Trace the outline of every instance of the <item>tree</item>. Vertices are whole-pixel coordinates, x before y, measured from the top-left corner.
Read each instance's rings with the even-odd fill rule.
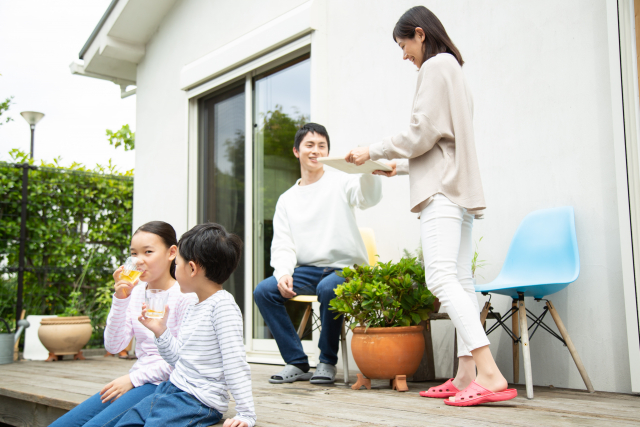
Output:
[[[12,103],[13,96],[6,98],[4,102],[0,103],[0,117],[6,112],[8,111]],[[14,120],[10,117],[6,117],[6,119],[0,119],[0,126]]]
[[[106,134],[110,145],[114,145],[115,149],[122,145],[125,151],[130,151],[135,149],[135,132],[131,131],[128,124],[124,124],[121,129],[115,132],[108,129],[106,130]]]
[[[292,153],[292,149],[296,132],[306,123],[307,119],[303,114],[296,118],[291,117],[282,111],[283,107],[280,105],[276,105],[274,111],[269,111],[264,115],[262,129],[264,140],[264,155],[267,156],[273,155],[286,159],[297,166],[298,162]]]

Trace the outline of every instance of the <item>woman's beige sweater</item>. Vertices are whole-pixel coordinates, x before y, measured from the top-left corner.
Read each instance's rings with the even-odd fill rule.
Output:
[[[473,128],[473,101],[461,68],[455,57],[447,53],[441,53],[431,58],[424,63],[419,71],[409,129],[397,135],[370,146],[370,156],[372,160],[387,159],[408,159],[408,169],[405,162],[398,162],[398,173],[402,174],[408,171],[410,179],[411,212],[420,212],[430,202],[433,195],[441,193],[458,205],[467,209],[469,213],[480,216],[485,208],[485,202],[476,152]]]

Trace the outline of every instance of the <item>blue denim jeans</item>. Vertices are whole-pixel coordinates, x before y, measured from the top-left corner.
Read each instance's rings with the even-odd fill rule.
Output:
[[[153,384],[143,384],[145,385],[133,388],[112,403],[107,402],[103,404],[99,393],[95,394],[55,421],[48,427],[110,427],[115,426],[120,419],[126,412],[148,396],[153,394],[157,386]]]
[[[320,306],[320,317],[322,326],[318,346],[321,351],[319,362],[335,365],[338,359],[339,344],[343,318],[334,319],[337,313],[329,310],[329,303],[335,296],[334,289],[345,280],[335,273],[336,269],[310,266],[300,266],[293,271],[293,291],[298,295],[317,295]],[[287,364],[301,364],[308,363],[308,356],[304,353],[301,341],[286,310],[284,304],[286,300],[279,292],[276,278],[272,276],[258,284],[254,292],[254,299],[266,323],[275,339],[281,354]]]
[[[140,402],[122,417],[117,425],[118,427],[145,426],[181,427],[186,426],[198,427],[210,426],[218,423],[223,416],[220,412],[203,404],[190,394],[179,389],[168,380],[159,385],[154,393]]]

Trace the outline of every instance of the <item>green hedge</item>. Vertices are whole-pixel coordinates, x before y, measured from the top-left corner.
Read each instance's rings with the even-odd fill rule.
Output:
[[[80,290],[82,311],[91,317],[94,328],[93,343],[99,345],[102,341],[102,333],[110,305],[113,282],[112,272],[127,257],[132,227],[133,187],[132,171],[122,174],[118,173],[110,162],[107,167],[97,166],[93,171],[75,163],[70,167],[62,167],[56,161],[29,170],[26,263],[23,298],[23,306],[27,314],[62,314],[70,304],[70,295],[87,261],[91,261]],[[29,161],[26,153],[12,149],[13,163],[0,162],[0,317],[14,321],[17,290],[17,273],[20,238],[22,187],[22,169],[16,165]]]

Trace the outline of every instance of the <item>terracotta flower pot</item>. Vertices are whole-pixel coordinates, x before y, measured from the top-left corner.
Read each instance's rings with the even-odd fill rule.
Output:
[[[89,317],[85,316],[77,316],[75,317],[54,317],[42,319],[38,334],[40,341],[48,351],[56,355],[63,355],[76,354],[86,345],[90,338],[92,333],[92,327]]]
[[[441,306],[441,304],[438,298],[436,297],[434,302],[434,306],[433,313],[439,313],[439,310]]]
[[[423,332],[423,326],[411,326],[406,327],[370,328],[365,332],[365,327],[357,327],[353,330],[354,334],[351,343],[352,354],[359,369],[368,379],[392,379],[399,375],[411,376],[416,372],[421,362],[425,347]]]

